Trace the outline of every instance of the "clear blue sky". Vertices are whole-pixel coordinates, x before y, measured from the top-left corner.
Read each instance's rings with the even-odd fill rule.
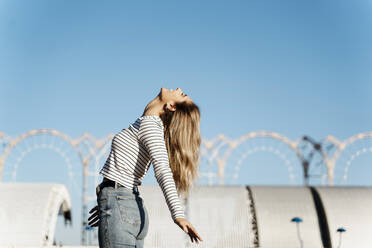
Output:
[[[13,137],[34,128],[53,128],[75,137],[87,132],[99,137],[118,132],[141,115],[145,106],[158,92],[160,87],[181,88],[200,106],[202,112],[201,129],[204,138],[210,139],[222,133],[233,139],[253,131],[266,130],[278,132],[294,140],[307,135],[319,140],[330,134],[342,140],[361,132],[372,131],[372,1],[328,1],[189,1],[185,2],[163,1],[28,1],[0,0],[0,131]],[[361,169],[354,169],[350,184],[368,183],[372,170],[370,153],[355,162]],[[24,179],[34,181],[48,175],[36,175],[31,171],[24,174]],[[269,175],[264,182],[287,183],[287,178],[276,180],[275,174]],[[251,184],[249,177],[241,183]],[[259,175],[254,182],[263,182]],[[248,174],[256,175],[253,168]],[[264,159],[254,162],[264,164]]]

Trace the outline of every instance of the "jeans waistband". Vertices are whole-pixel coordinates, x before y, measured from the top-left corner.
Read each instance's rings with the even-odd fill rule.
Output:
[[[122,187],[128,189],[128,188],[115,181],[112,180],[104,177],[102,182],[96,187],[96,195],[105,187],[114,187],[116,189]],[[138,186],[134,185],[132,189],[132,193],[136,194],[138,195],[139,193]]]

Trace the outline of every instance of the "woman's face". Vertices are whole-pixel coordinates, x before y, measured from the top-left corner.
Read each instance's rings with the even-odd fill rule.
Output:
[[[191,98],[188,95],[184,94],[180,88],[177,88],[176,90],[165,88],[161,88],[159,95],[161,100],[165,102],[176,103],[185,101],[192,102]]]

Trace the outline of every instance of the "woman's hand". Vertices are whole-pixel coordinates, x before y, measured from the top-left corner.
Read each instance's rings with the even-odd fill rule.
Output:
[[[88,218],[89,224],[88,222],[89,226],[94,227],[98,226],[99,219],[98,212],[98,205],[94,207],[88,212],[91,214],[93,214]]]
[[[184,218],[177,218],[176,217],[175,222],[182,230],[188,234],[192,242],[195,240],[197,244],[199,243],[198,239],[201,241],[203,241],[192,225]]]

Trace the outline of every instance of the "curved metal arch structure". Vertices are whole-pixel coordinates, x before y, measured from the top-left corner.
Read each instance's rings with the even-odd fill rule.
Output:
[[[22,134],[15,138],[10,140],[0,157],[0,178],[3,171],[3,167],[9,154],[12,152],[15,147],[23,141],[33,136],[40,135],[49,135],[54,136],[60,138],[72,146],[76,151],[80,158],[83,165],[89,165],[89,160],[93,158],[98,150],[103,146],[105,142],[113,136],[109,135],[102,140],[99,140],[87,133],[75,139],[73,139],[69,136],[57,130],[53,129],[34,129]],[[86,147],[88,151],[88,155],[85,155],[85,150],[78,146],[82,144]],[[0,138],[5,137],[5,135],[0,132]],[[87,141],[91,141],[90,145]]]
[[[72,150],[76,151],[83,169],[82,198],[83,205],[82,216],[83,221],[82,226],[82,244],[86,244],[86,228],[87,203],[96,196],[89,197],[87,194],[88,190],[88,176],[96,175],[97,168],[102,164],[101,160],[106,156],[109,149],[109,143],[114,135],[110,134],[100,139],[95,138],[92,134],[86,133],[74,139],[67,135],[57,130],[51,129],[33,129],[14,138],[0,132],[0,179],[3,172],[3,168],[8,157],[13,151],[23,149],[19,147],[22,142],[33,136],[40,135],[52,136],[62,140],[71,146]],[[208,167],[217,166],[217,173],[200,173],[210,179],[217,177],[220,185],[224,185],[225,172],[227,159],[231,156],[232,152],[238,149],[243,144],[249,140],[264,138],[275,140],[283,144],[296,155],[299,160],[301,166],[303,162],[303,152],[300,148],[301,139],[296,140],[292,140],[285,136],[275,132],[267,131],[259,131],[249,133],[234,140],[222,135],[220,135],[210,140],[202,138],[201,149],[201,158],[206,160]],[[372,132],[366,132],[357,134],[343,141],[341,141],[332,136],[327,136],[321,143],[322,145],[328,143],[332,144],[336,149],[333,154],[329,154],[325,150],[321,150],[321,156],[324,158],[322,164],[327,168],[327,172],[321,174],[326,175],[328,180],[328,185],[333,185],[335,164],[342,153],[347,148],[358,141],[365,139],[372,140]],[[354,157],[366,152],[372,152],[372,146],[362,148],[352,155],[347,164],[344,177],[347,178],[348,169]],[[274,149],[264,149],[261,147],[254,147],[254,151],[261,149],[262,150],[275,153]],[[241,156],[239,161],[244,159],[252,153]],[[49,148],[44,143],[40,147]],[[92,167],[94,171],[90,172],[88,167]],[[21,151],[24,154],[30,151]],[[63,156],[63,150],[60,154]]]
[[[350,137],[343,141],[338,140],[338,139],[333,136],[328,136],[324,139],[323,143],[324,143],[328,142],[332,144],[336,147],[336,151],[334,152],[332,156],[328,157],[325,153],[325,161],[328,171],[327,175],[328,177],[328,184],[331,186],[335,185],[334,184],[334,172],[336,164],[336,162],[340,156],[342,152],[346,150],[346,148],[350,146],[354,143],[364,139],[371,139],[372,141],[372,132],[367,132],[363,133],[359,133]],[[355,156],[359,156],[362,153],[369,152],[367,151],[372,152],[372,146],[368,149],[364,147],[363,149],[359,150],[352,155],[351,160],[353,160]],[[348,169],[351,163],[351,161],[350,160],[348,164],[347,162],[347,166],[345,169],[344,180],[345,178],[346,180],[347,176]]]
[[[82,243],[85,244],[86,240],[86,232],[85,228],[87,216],[87,205],[90,198],[88,195],[88,186],[89,166],[91,162],[96,158],[98,153],[103,149],[107,148],[106,144],[110,141],[113,136],[113,134],[108,135],[102,139],[98,139],[90,134],[86,133],[75,139],[55,129],[33,129],[12,139],[8,139],[4,142],[5,146],[3,151],[0,155],[0,178],[2,178],[3,170],[5,164],[8,157],[16,148],[19,145],[24,141],[34,136],[41,135],[48,135],[59,138],[71,146],[74,151],[76,151],[81,163],[83,171],[82,194],[82,218],[83,222],[82,227]],[[18,161],[15,165],[15,171],[16,171],[21,160],[26,154],[36,148],[29,148],[25,151],[22,151],[21,155],[18,159]],[[66,157],[64,152],[54,148],[65,160],[67,165],[71,170],[71,165],[68,157]],[[37,147],[49,148],[53,150],[53,144],[48,145],[44,144]],[[0,140],[4,140],[7,136],[0,132]]]
[[[71,203],[69,194],[65,186],[60,184],[56,184],[14,183],[0,183],[0,194],[3,198],[0,202],[0,233],[0,247],[30,246],[41,247],[52,245],[54,237],[56,224],[58,215],[63,215],[66,222],[71,221]]]
[[[41,134],[49,134],[58,137],[62,139],[73,146],[74,147],[75,145],[72,139],[68,136],[59,131],[52,129],[34,129],[22,134],[15,138],[11,140],[0,157],[0,177],[2,177],[3,169],[4,166],[7,158],[11,152],[15,149],[15,147],[23,141],[33,136]]]
[[[232,151],[236,149],[245,142],[250,139],[264,138],[268,138],[280,141],[281,142],[286,145],[289,149],[293,151],[300,160],[302,159],[302,154],[300,149],[298,149],[298,145],[300,142],[300,140],[293,141],[287,137],[275,132],[267,131],[261,130],[263,131],[258,131],[249,133],[241,137],[236,140],[232,140],[222,135],[217,136],[217,137],[210,141],[206,140],[202,143],[204,149],[212,151],[211,155],[209,157],[208,163],[215,159],[218,167],[218,172],[219,184],[222,185],[224,184],[225,170],[226,162],[230,155]],[[226,148],[224,152],[220,157],[219,154],[220,150],[224,147]],[[272,151],[269,148],[268,151]]]

